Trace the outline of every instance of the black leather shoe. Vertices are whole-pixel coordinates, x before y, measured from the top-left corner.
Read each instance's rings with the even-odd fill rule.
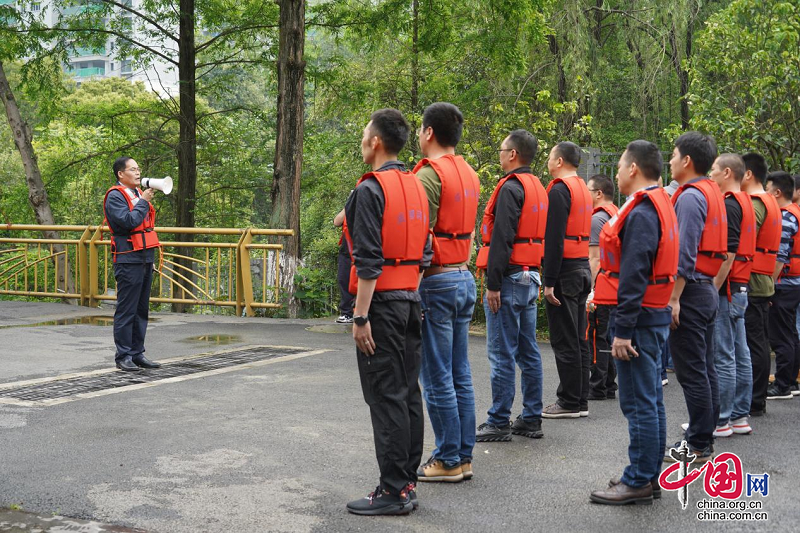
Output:
[[[128,356],[116,362],[116,367],[121,370],[127,372],[137,372],[141,370],[132,360],[132,356]]]
[[[140,355],[132,359],[132,362],[139,367],[147,369],[156,369],[161,367],[162,364],[148,360],[144,355]]]

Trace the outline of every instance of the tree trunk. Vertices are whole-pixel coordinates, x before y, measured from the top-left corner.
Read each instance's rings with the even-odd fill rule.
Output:
[[[180,119],[178,155],[179,177],[177,185],[176,204],[176,227],[195,227],[195,213],[197,170],[196,106],[195,19],[195,0],[179,0],[179,89]],[[192,269],[192,262],[181,258],[176,261],[190,270],[180,269],[184,276]],[[188,312],[191,306],[184,304],[173,304],[173,310],[177,312]],[[194,234],[180,234],[175,236],[179,241],[190,242],[194,240]],[[188,257],[193,255],[193,248],[184,247],[177,250],[178,254]],[[176,287],[175,296],[184,298],[191,297]]]
[[[411,66],[412,70],[411,83],[411,109],[413,113],[417,113],[419,104],[419,83],[420,79],[419,70],[419,50],[418,46],[419,26],[419,0],[413,0],[412,4],[413,18],[412,41],[412,51]]]
[[[25,172],[29,194],[28,198],[38,224],[43,225],[55,225],[45,186],[43,182],[32,143],[32,131],[22,117],[4,70],[2,62],[0,62],[0,98],[4,105],[9,125],[17,148],[20,154]],[[66,287],[66,292],[76,294],[76,289],[71,269],[66,260],[66,255],[60,255],[57,259],[59,278],[57,282],[57,287]],[[43,236],[48,239],[60,239],[58,232],[52,231],[43,231]],[[66,247],[60,244],[53,244],[53,253],[66,252]],[[70,299],[67,303],[76,304],[76,300]]]
[[[689,107],[687,97],[689,86],[689,79],[688,72],[682,67],[679,51],[676,29],[674,23],[669,33],[670,55],[672,63],[679,81],[680,91],[681,113],[681,126],[683,130],[688,130],[689,126]],[[687,60],[691,52],[691,22],[687,32],[688,41],[686,44]]]
[[[277,66],[278,91],[277,108],[277,130],[274,171],[271,195],[272,203],[272,225],[294,230],[294,236],[288,237],[282,255],[282,288],[288,299],[289,317],[296,318],[300,304],[294,297],[294,277],[301,257],[300,240],[300,189],[303,151],[304,101],[304,80],[305,0],[276,0],[280,8],[279,51]]]

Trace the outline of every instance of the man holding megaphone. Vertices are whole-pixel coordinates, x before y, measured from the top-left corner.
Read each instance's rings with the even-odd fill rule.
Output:
[[[113,171],[117,183],[106,192],[104,203],[105,222],[112,234],[111,247],[116,285],[117,303],[114,319],[114,339],[116,347],[115,363],[118,369],[129,372],[159,368],[161,364],[148,360],[144,355],[144,343],[148,321],[150,292],[154,266],[154,249],[160,246],[155,229],[155,210],[151,203],[155,193],[155,183],[150,184],[151,188],[141,191],[139,187],[142,181],[136,161],[129,157],[119,157],[113,164]],[[167,181],[171,191],[171,180],[151,180],[161,185]],[[168,189],[158,187],[168,194]]]

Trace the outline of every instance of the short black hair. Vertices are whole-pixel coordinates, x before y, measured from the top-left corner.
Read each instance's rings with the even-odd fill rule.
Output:
[[[380,137],[387,152],[391,154],[398,154],[404,147],[408,139],[410,131],[410,126],[399,110],[391,108],[386,108],[374,112],[371,116],[372,127],[372,132],[379,137]]]
[[[713,137],[695,131],[691,131],[683,134],[678,137],[675,142],[675,146],[682,157],[689,156],[693,163],[695,171],[699,174],[704,175],[710,170],[716,157],[718,152],[716,143]]]
[[[718,156],[717,161],[719,163],[719,167],[723,170],[726,168],[730,169],[736,182],[740,183],[746,171],[745,164],[741,156],[733,153],[725,153]]]
[[[118,173],[125,170],[127,166],[128,161],[132,160],[132,158],[127,156],[121,156],[115,160],[112,166],[113,170],[113,173],[115,181],[119,181]]]
[[[795,190],[795,181],[789,173],[784,171],[772,171],[767,176],[767,183],[772,182],[773,186],[781,191],[781,195],[785,198],[791,199]]]
[[[581,159],[581,148],[576,144],[569,141],[562,141],[555,145],[555,151],[554,155],[563,159],[567,163],[576,168],[579,167]]]
[[[742,156],[745,164],[746,169],[752,172],[754,176],[762,185],[766,185],[766,181],[768,170],[766,159],[761,155],[752,151]]]
[[[538,149],[538,139],[531,133],[524,129],[515,129],[508,136],[508,142],[509,148],[513,148],[518,153],[520,161],[523,165],[530,165],[533,160],[536,156]]]
[[[457,106],[447,102],[437,102],[430,105],[424,110],[422,121],[423,128],[432,127],[435,138],[440,145],[447,147],[456,147],[461,138],[463,127],[463,116]]]
[[[663,158],[661,153],[657,146],[653,143],[645,140],[636,140],[629,143],[623,155],[627,162],[636,164],[645,178],[656,183],[661,176],[663,167]]]
[[[613,199],[614,193],[614,188],[613,181],[607,176],[603,174],[597,174],[590,177],[588,181],[594,183],[596,189],[600,190],[603,194],[605,198],[609,200]]]

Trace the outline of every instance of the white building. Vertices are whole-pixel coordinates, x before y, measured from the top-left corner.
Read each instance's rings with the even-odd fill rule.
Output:
[[[148,68],[135,68],[131,60],[114,53],[117,48],[116,37],[111,36],[105,45],[99,49],[77,48],[70,56],[64,70],[79,84],[84,80],[111,77],[121,77],[134,82],[141,81],[148,88],[163,95],[177,95],[179,86],[177,67],[159,58],[154,59]],[[86,9],[92,9],[95,4],[90,0],[76,0],[73,6],[57,8],[51,0],[41,0],[28,4],[26,10],[41,17],[42,22],[51,27],[56,27],[60,17],[74,15]],[[125,17],[131,21],[129,33],[132,39],[163,52],[169,56],[177,58],[177,48],[167,48],[164,42],[156,41],[136,29],[130,16]],[[136,10],[143,0],[122,0]],[[12,4],[16,0],[0,0],[0,5]]]

